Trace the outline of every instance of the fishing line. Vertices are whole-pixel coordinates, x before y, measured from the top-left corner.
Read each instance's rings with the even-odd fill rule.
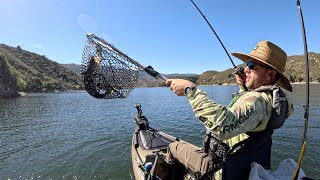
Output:
[[[209,22],[205,16],[202,12],[194,2],[195,1],[191,0],[192,4],[195,6],[198,11],[202,16],[205,20],[208,25],[209,25],[210,29],[211,29],[218,40],[223,48],[229,59],[232,64],[234,69],[235,69],[234,72],[232,72],[229,76],[230,78],[230,76],[235,74],[239,76],[243,79],[245,78],[244,69],[244,68],[239,66],[237,67],[234,63],[232,59],[227,50],[220,39],[218,35]],[[246,86],[244,85],[246,84],[242,84],[243,88],[247,91],[248,90]]]
[[[98,24],[99,26],[99,2],[100,1],[96,0],[96,16]]]
[[[207,24],[208,24],[210,28],[213,32],[217,38],[223,48],[232,64],[235,69],[236,69],[236,66],[233,61],[231,57],[225,47],[217,34],[209,22],[205,16],[194,2],[193,0],[191,0],[191,1],[196,8],[205,20]]]
[[[90,16],[86,14],[80,14],[78,17],[78,23],[83,31],[86,33],[89,32],[96,32],[98,31],[98,27],[96,21]]]
[[[137,85],[139,76],[138,71],[145,71],[150,75],[164,82],[168,79],[156,71],[150,66],[145,67],[125,54],[103,39],[93,34],[89,33],[87,35],[87,41],[82,55],[81,72],[85,88],[89,94],[96,98],[112,99],[115,98],[126,98],[129,94]],[[193,1],[191,1],[202,15],[218,39],[229,58],[235,69],[234,74],[236,74],[243,77],[244,73],[244,69],[241,67],[236,67],[234,63],[219,37],[203,14]],[[97,10],[99,5],[97,0]],[[98,16],[98,9],[97,14]]]

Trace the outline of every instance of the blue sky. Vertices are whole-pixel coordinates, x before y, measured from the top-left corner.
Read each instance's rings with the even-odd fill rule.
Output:
[[[68,0],[1,0],[0,13],[0,42],[12,46],[20,45],[23,49],[47,56],[50,59],[62,63],[73,63],[80,64],[83,49],[86,38],[86,33],[91,32],[103,38],[117,48],[145,66],[150,65],[162,73],[201,73],[208,70],[216,70],[220,71],[233,67],[223,49],[205,21],[193,5],[190,0]],[[288,55],[299,55],[304,53],[299,15],[295,0],[193,0],[206,16],[229,52],[237,52],[250,53],[253,47],[261,40],[270,40],[284,49]],[[309,51],[320,52],[320,29],[319,16],[320,0],[300,0],[306,28]],[[232,56],[235,63],[240,65],[241,61]]]

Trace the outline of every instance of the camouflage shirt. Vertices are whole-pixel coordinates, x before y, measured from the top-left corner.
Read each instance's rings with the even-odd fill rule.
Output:
[[[226,107],[211,100],[210,100],[205,92],[197,88],[188,95],[189,101],[196,115],[199,119],[205,126],[208,129],[219,139],[224,141],[231,146],[247,138],[248,137],[245,133],[250,131],[254,132],[258,132],[266,129],[269,118],[270,119],[272,108],[272,91],[257,92],[253,91],[247,92],[242,92],[238,100],[230,107]],[[289,100],[289,115],[292,113],[291,104]]]
[[[233,100],[230,105],[226,107],[209,99],[206,93],[196,87],[187,97],[196,115],[206,128],[210,130],[214,136],[228,144],[230,147],[241,141],[248,138],[247,132],[251,131],[254,132],[258,132],[266,129],[272,110],[272,91],[255,92],[255,91],[246,92],[240,87],[240,95],[237,100]],[[288,117],[293,111],[292,104],[289,98],[286,95],[288,102]],[[215,179],[218,180],[222,179],[222,170],[218,170],[214,175]]]

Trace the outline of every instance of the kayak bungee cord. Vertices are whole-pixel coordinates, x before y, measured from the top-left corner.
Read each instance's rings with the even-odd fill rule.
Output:
[[[207,24],[208,24],[210,28],[213,32],[216,37],[220,43],[228,57],[232,64],[234,69],[235,69],[235,71],[229,75],[229,76],[233,74],[236,74],[243,78],[244,78],[244,68],[239,66],[238,68],[234,63],[232,59],[222,42],[217,34],[205,16],[194,2],[193,0],[191,0],[191,1],[198,11],[202,16],[205,20]],[[247,91],[247,89],[244,84],[243,86]]]
[[[305,30],[303,17],[301,8],[299,0],[296,0],[299,13],[301,26],[302,32],[303,41],[304,45],[305,65],[306,70],[305,68],[306,87],[306,104],[303,106],[305,111],[304,114],[304,127],[303,138],[301,147],[299,155],[298,163],[294,174],[292,178],[292,180],[297,180],[298,174],[299,176],[299,171],[302,163],[303,157],[304,156],[307,144],[307,130],[308,126],[309,108],[309,91],[310,93],[309,84],[309,66],[308,53],[306,35]]]

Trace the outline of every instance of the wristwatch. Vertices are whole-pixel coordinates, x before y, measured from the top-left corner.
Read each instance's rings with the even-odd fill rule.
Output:
[[[187,95],[193,91],[196,87],[190,87],[188,86],[184,88],[184,95]]]

